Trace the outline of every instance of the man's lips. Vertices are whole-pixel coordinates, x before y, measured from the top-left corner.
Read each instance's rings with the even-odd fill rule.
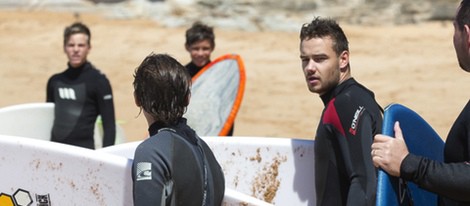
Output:
[[[314,84],[318,82],[319,80],[320,79],[314,76],[311,76],[307,78],[307,82],[311,84]]]

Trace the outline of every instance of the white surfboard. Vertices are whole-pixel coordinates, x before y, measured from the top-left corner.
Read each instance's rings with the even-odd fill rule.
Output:
[[[50,137],[54,119],[54,103],[26,103],[0,108],[0,134],[34,138],[37,139],[50,141]],[[102,140],[103,134],[100,120],[95,125],[95,148],[102,148]],[[116,123],[116,139],[115,144],[119,144],[125,142],[126,140],[123,129]]]
[[[91,174],[100,169],[100,175],[108,175],[112,173],[120,176],[113,179],[113,189],[125,187],[126,191],[114,191],[114,193],[126,193],[126,197],[131,196],[131,191],[128,187],[132,180],[129,174],[135,149],[140,142],[125,143],[95,150],[91,150],[47,141],[35,140],[48,138],[52,127],[53,107],[41,104],[25,106],[30,109],[35,108],[26,113],[24,107],[10,117],[10,123],[5,116],[12,113],[0,109],[0,131],[7,132],[12,122],[18,121],[27,123],[23,127],[15,129],[12,135],[29,137],[27,139],[10,136],[0,136],[0,178],[13,180],[12,184],[0,186],[0,193],[14,197],[16,193],[24,196],[26,190],[33,198],[37,196],[38,200],[49,197],[52,201],[58,194],[68,203],[79,200],[68,198],[69,195],[86,196],[90,193],[76,189],[74,193],[67,189],[60,188],[71,185],[75,188],[93,188],[88,180],[83,180],[86,171]],[[227,192],[224,200],[226,205],[264,205],[268,204],[283,205],[315,205],[314,174],[314,141],[284,138],[252,137],[233,137],[229,138],[211,137],[202,137],[211,148],[224,171]],[[50,184],[61,185],[54,187],[44,187],[44,180],[51,180]],[[99,178],[92,178],[94,182],[100,185],[107,185]],[[28,177],[29,182],[15,182],[19,177]],[[41,159],[41,164],[31,161],[35,159]],[[127,205],[120,203],[103,205]],[[12,139],[22,139],[12,143]],[[95,197],[85,201],[95,201]],[[124,203],[130,200],[123,198]],[[100,190],[112,191],[105,188]],[[3,201],[0,195],[0,204]],[[0,185],[4,180],[0,179]]]
[[[10,202],[14,201],[19,205],[39,205],[43,206],[60,205],[132,205],[132,194],[127,191],[132,187],[129,180],[131,176],[130,170],[126,169],[131,167],[132,161],[127,158],[79,147],[58,143],[30,138],[0,135],[0,186],[0,206],[15,206]]]
[[[227,54],[216,59],[199,71],[192,79],[191,98],[185,117],[188,119],[188,125],[198,132],[199,136],[226,136],[231,129],[243,98],[246,79],[244,65],[240,56],[236,54]]]
[[[298,206],[309,205],[315,205],[314,158],[314,140],[305,140],[285,138],[249,137],[232,137],[228,138],[212,137],[202,137],[207,143],[213,151],[215,156],[223,168],[227,187],[265,202],[276,205],[294,205]],[[101,151],[121,156],[132,159],[136,148],[140,142],[139,141],[98,149]]]
[[[0,159],[0,206],[31,205],[49,206],[54,205],[102,205],[125,206],[132,205],[132,183],[131,174],[132,160],[125,157],[106,153],[98,150],[93,150],[47,141],[22,137],[0,135]],[[271,206],[273,205],[226,187],[223,204],[229,206]]]

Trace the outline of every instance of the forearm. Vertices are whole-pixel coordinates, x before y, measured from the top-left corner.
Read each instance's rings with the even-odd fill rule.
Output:
[[[111,146],[115,144],[116,134],[116,129],[115,122],[114,118],[110,118],[109,120],[104,120],[103,118],[103,130],[104,134],[103,139],[103,147]],[[110,120],[111,119],[113,120]]]
[[[411,154],[409,154],[403,161],[400,168],[401,177],[406,180],[411,181],[423,188],[430,191],[449,198],[460,201],[470,201],[470,166],[467,162],[457,163],[443,163],[435,161],[422,157]]]
[[[110,146],[115,144],[116,134],[116,122],[115,117],[114,104],[112,99],[107,99],[109,100],[102,100],[100,103],[100,112],[102,120],[103,132],[104,133],[103,140],[103,147]]]

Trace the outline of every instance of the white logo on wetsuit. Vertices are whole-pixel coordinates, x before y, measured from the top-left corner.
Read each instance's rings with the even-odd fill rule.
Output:
[[[58,88],[60,98],[62,99],[75,100],[76,100],[76,97],[75,92],[73,88]]]
[[[152,175],[151,164],[150,162],[139,162],[138,164],[137,162],[136,175],[136,181],[145,180],[150,180],[152,179]]]
[[[350,133],[354,135],[356,134],[357,124],[358,126],[358,121],[359,117],[364,110],[364,107],[363,106],[359,106],[359,107],[356,111],[354,115],[354,117],[352,121],[351,126],[349,130]]]
[[[108,95],[103,96],[103,100],[108,100],[112,99],[112,95],[110,94],[106,94]]]

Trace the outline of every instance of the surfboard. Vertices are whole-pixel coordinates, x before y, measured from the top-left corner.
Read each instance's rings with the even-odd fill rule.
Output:
[[[188,125],[195,129],[200,136],[226,136],[232,127],[242,101],[244,92],[246,78],[244,65],[240,56],[236,54],[226,54],[214,60],[198,72],[192,79],[191,98],[185,117],[188,119]]]
[[[418,114],[412,110],[400,104],[391,104],[385,108],[383,125],[382,129],[382,133],[389,136],[394,136],[394,122],[399,121],[409,152],[421,156],[427,157],[434,160],[443,161],[444,142],[431,126]],[[377,196],[376,200],[377,206],[416,205],[421,205],[432,206],[438,204],[437,195],[420,188],[412,182],[408,182],[398,178],[388,175],[384,170],[379,170],[378,175]]]
[[[124,169],[131,167],[132,161],[124,157],[104,153],[84,148],[32,138],[0,135],[0,182],[0,205],[4,206],[27,205],[40,205],[44,206],[59,205],[132,205],[132,195],[127,191],[133,186],[126,180],[131,178],[130,170]]]
[[[0,134],[26,137],[50,141],[50,137],[54,119],[54,103],[26,103],[0,108],[0,130]],[[101,123],[98,117],[98,120],[95,125],[94,137],[95,141],[95,148],[102,148],[102,139],[103,135]],[[115,144],[119,144],[125,142],[126,140],[124,132],[121,126],[116,122],[116,139]]]
[[[0,131],[11,127],[7,120],[25,122],[24,127],[15,130],[12,135],[5,136],[0,132],[0,148],[9,148],[0,150],[0,206],[4,197],[7,202],[17,195],[31,197],[33,202],[44,201],[51,201],[56,205],[69,205],[75,201],[78,203],[97,200],[98,195],[85,201],[65,198],[71,195],[84,196],[88,197],[89,193],[77,189],[71,194],[69,189],[60,187],[90,188],[88,180],[76,179],[88,176],[84,174],[84,167],[91,173],[100,170],[103,175],[111,171],[122,176],[113,180],[114,189],[124,187],[129,189],[124,191],[112,191],[116,193],[126,193],[127,198],[130,194],[129,186],[131,179],[129,175],[122,179],[123,172],[129,173],[135,149],[140,141],[118,144],[113,146],[92,150],[46,141],[49,136],[52,127],[53,107],[44,105],[48,103],[39,103],[33,106],[24,106],[28,108],[35,108],[28,112],[12,112],[22,118],[28,114],[26,119],[6,118],[0,110]],[[261,137],[242,137],[220,138],[216,136],[202,137],[210,146],[224,171],[227,189],[223,205],[302,205],[315,205],[314,174],[314,141],[298,139]],[[51,183],[60,185],[55,187],[45,187],[40,179],[49,180],[55,178]],[[80,167],[76,173],[67,173],[75,167]],[[21,177],[27,177],[27,181],[15,182]],[[67,201],[65,204],[57,204],[53,201]],[[99,178],[91,178],[101,185]],[[127,205],[112,203],[103,205]],[[40,159],[41,163],[34,162],[35,159]],[[10,179],[10,184],[2,179]],[[104,166],[108,169],[98,169]],[[18,140],[12,143],[13,138]],[[111,156],[120,156],[117,159]],[[50,169],[54,172],[47,173]],[[128,198],[121,201],[129,201]],[[16,160],[22,158],[21,162]]]
[[[208,144],[224,171],[226,187],[255,198],[264,202],[276,205],[287,205],[306,206],[315,205],[316,199],[315,192],[314,169],[314,141],[310,140],[283,138],[257,137],[242,137],[220,138],[213,136],[200,137]],[[141,141],[136,142],[131,142],[104,148],[97,150],[108,153],[121,156],[132,159],[136,148]]]
[[[125,206],[132,205],[132,183],[131,174],[132,160],[125,157],[111,154],[104,152],[47,141],[23,137],[0,135],[0,159],[0,206],[36,205],[40,206],[63,205],[102,205]],[[229,206],[271,206],[273,205],[226,187],[223,204]]]

